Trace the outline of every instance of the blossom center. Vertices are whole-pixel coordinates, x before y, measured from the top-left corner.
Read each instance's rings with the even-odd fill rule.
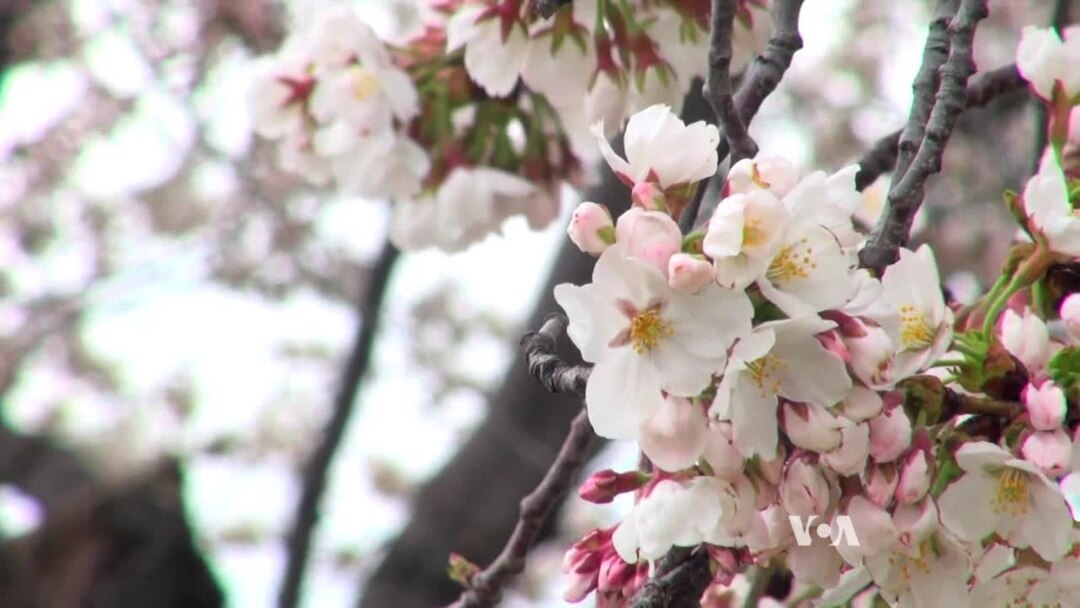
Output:
[[[664,339],[673,335],[674,329],[670,322],[663,319],[660,315],[659,308],[651,307],[635,315],[631,320],[629,332],[631,342],[635,351],[641,355],[657,347]]]
[[[779,373],[787,368],[787,364],[775,356],[770,354],[745,364],[750,377],[757,386],[762,397],[779,393],[780,386]]]
[[[747,219],[744,225],[742,236],[743,244],[743,248],[751,248],[758,247],[764,244],[768,237],[767,231],[762,227],[763,221],[757,217],[752,219]]]
[[[994,509],[996,513],[1015,516],[1027,513],[1030,494],[1030,481],[1027,473],[1012,467],[1004,467],[999,474],[999,481],[997,491],[994,500]]]
[[[904,305],[899,308],[901,324],[901,341],[905,350],[919,350],[931,346],[935,340],[936,334],[926,315],[910,305]]]
[[[932,537],[923,540],[915,547],[918,553],[916,557],[897,552],[892,553],[889,558],[890,564],[898,569],[900,575],[905,582],[910,583],[915,576],[929,574],[931,570],[931,559],[936,556],[934,549]]]
[[[774,258],[766,272],[766,277],[771,283],[780,285],[795,279],[806,279],[818,265],[813,259],[814,250],[805,237],[796,243],[783,247]]]
[[[351,86],[351,92],[356,100],[361,101],[368,99],[376,93],[379,89],[379,82],[377,77],[373,71],[364,67],[356,65],[350,68],[349,78]]]

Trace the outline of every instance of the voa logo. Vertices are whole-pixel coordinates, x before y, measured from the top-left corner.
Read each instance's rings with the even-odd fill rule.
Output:
[[[848,546],[859,547],[859,541],[850,517],[846,515],[838,515],[831,524],[824,522],[818,523],[813,529],[814,533],[821,539],[832,539],[830,544],[835,547],[843,542]],[[789,521],[798,546],[810,546],[813,541],[811,534],[811,527],[819,516],[811,516],[805,519],[795,515],[789,515]]]

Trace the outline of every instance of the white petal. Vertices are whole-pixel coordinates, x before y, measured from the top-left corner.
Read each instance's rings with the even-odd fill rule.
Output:
[[[628,346],[614,349],[593,367],[586,389],[586,404],[590,420],[597,435],[613,439],[636,439],[640,425],[653,415],[662,400],[660,380],[651,366],[642,364],[643,359]]]
[[[1031,484],[1032,499],[1034,509],[1028,512],[1021,525],[1021,532],[1037,553],[1045,560],[1053,562],[1061,558],[1071,546],[1072,519],[1062,495],[1056,491],[1056,486],[1035,482]]]
[[[992,500],[997,491],[997,479],[977,471],[966,474],[947,488],[938,501],[941,522],[962,539],[972,541],[979,541],[995,530],[1001,518],[994,510]]]
[[[701,455],[709,438],[708,420],[702,407],[685,399],[667,398],[661,403],[654,415],[642,425],[638,438],[642,450],[656,466],[663,470],[675,472],[692,466]]]

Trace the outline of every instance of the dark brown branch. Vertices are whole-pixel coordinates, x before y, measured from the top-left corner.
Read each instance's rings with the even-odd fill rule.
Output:
[[[708,69],[704,85],[703,94],[715,112],[718,124],[722,130],[732,152],[732,163],[745,158],[752,158],[757,154],[758,146],[749,135],[746,127],[734,104],[730,71],[732,56],[732,37],[734,21],[738,7],[735,0],[714,0],[712,4],[710,43],[708,54]]]
[[[777,87],[790,64],[795,53],[802,48],[803,43],[797,27],[803,0],[775,0],[772,10],[774,32],[764,52],[755,59],[748,69],[733,99],[736,112],[743,125],[749,125],[764,101]],[[696,197],[684,212],[679,224],[687,232],[686,226],[697,227],[705,221],[702,197]],[[729,153],[728,141],[726,137],[718,143],[718,160],[722,163]],[[719,180],[719,175],[711,181]]]
[[[469,581],[469,587],[453,606],[461,608],[485,608],[497,605],[506,584],[524,569],[526,555],[537,536],[545,519],[558,501],[570,488],[588,457],[593,431],[586,411],[582,410],[571,423],[570,430],[555,460],[536,489],[522,500],[518,522],[502,551],[489,567],[476,575]]]
[[[700,606],[700,598],[713,578],[710,570],[708,552],[703,549],[699,549],[680,564],[661,576],[646,583],[634,599],[632,608],[688,608]]]
[[[548,390],[555,393],[565,393],[583,396],[592,367],[585,365],[568,365],[555,353],[558,339],[565,333],[568,321],[562,313],[549,315],[539,331],[526,333],[521,340],[521,346],[525,353],[530,374],[538,380]]]
[[[942,419],[948,419],[960,414],[978,414],[1011,420],[1022,414],[1026,408],[1019,402],[980,397],[955,391],[945,386],[944,393]]]
[[[886,200],[886,207],[866,246],[860,253],[860,264],[879,273],[898,258],[899,249],[907,243],[915,214],[923,201],[927,179],[940,170],[944,150],[953,129],[966,104],[966,82],[975,69],[972,53],[972,45],[976,26],[987,14],[987,0],[964,0],[949,28],[950,44],[948,58],[940,70],[940,85],[915,156],[902,174],[898,171]],[[913,121],[926,101],[917,96],[912,111]],[[901,136],[898,164],[900,170],[905,154],[904,147],[906,136]]]
[[[1025,89],[1026,83],[1017,71],[1015,64],[1009,64],[995,69],[980,72],[971,77],[966,92],[968,108],[984,106],[1001,96],[1012,92]],[[856,176],[856,188],[861,191],[871,185],[884,173],[894,168],[897,162],[898,144],[904,129],[899,129],[877,141],[873,147],[858,161],[860,168]]]
[[[312,536],[319,519],[319,505],[327,484],[328,470],[339,445],[354,407],[359,386],[368,369],[379,324],[380,311],[392,270],[399,255],[398,250],[388,242],[384,246],[369,274],[358,304],[358,326],[353,345],[335,399],[331,416],[326,425],[322,439],[312,454],[303,474],[301,495],[287,543],[288,553],[286,570],[279,596],[279,607],[292,608],[297,605],[311,546]]]

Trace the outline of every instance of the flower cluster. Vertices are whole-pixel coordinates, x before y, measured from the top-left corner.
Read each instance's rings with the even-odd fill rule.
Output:
[[[434,246],[450,251],[462,249],[496,231],[510,216],[523,215],[537,228],[557,217],[561,185],[579,186],[584,178],[581,166],[595,155],[587,126],[599,120],[608,135],[619,129],[629,113],[660,100],[679,104],[692,79],[704,75],[709,5],[681,0],[615,3],[604,0],[584,0],[562,8],[550,19],[541,19],[523,0],[471,0],[433,3],[432,21],[398,47],[384,43],[353,11],[338,5],[319,15],[310,29],[297,33],[278,54],[261,64],[250,94],[256,130],[262,137],[280,141],[281,166],[320,186],[333,182],[345,191],[367,197],[395,200],[390,236],[401,248],[414,249]],[[763,45],[771,24],[762,0],[743,0],[735,33],[735,67],[740,68]]]
[[[581,204],[567,231],[582,251],[598,257],[591,284],[557,286],[554,297],[569,317],[568,334],[592,368],[586,391],[586,409],[598,435],[636,441],[652,465],[650,470],[594,473],[581,489],[583,499],[607,503],[617,494],[633,492],[636,504],[615,528],[594,531],[568,553],[566,567],[575,581],[566,599],[577,601],[595,588],[600,606],[626,606],[643,579],[640,564],[656,561],[676,546],[707,549],[717,578],[703,600],[723,595],[734,572],[753,564],[785,563],[799,584],[820,590],[820,605],[841,605],[858,593],[875,594],[895,606],[1009,605],[1033,593],[1038,605],[1080,605],[1080,589],[1069,578],[1080,564],[1073,555],[1073,519],[1066,497],[1080,493],[1080,447],[1073,419],[1080,388],[1080,295],[1059,298],[1044,282],[1050,264],[1074,263],[1080,216],[1072,211],[1077,194],[1051,155],[1012,204],[1034,243],[1020,243],[997,286],[968,308],[946,300],[931,249],[905,250],[878,278],[858,267],[857,253],[865,240],[851,219],[862,200],[853,183],[857,167],[802,175],[783,157],[763,155],[733,165],[705,228],[684,236],[674,220],[697,184],[715,174],[717,130],[704,122],[686,126],[664,106],[652,106],[631,117],[625,133],[626,159],[613,154],[600,130],[597,139],[609,167],[633,188],[634,206],[616,219],[598,202]],[[1055,336],[1044,319],[1056,317],[1073,333]]]

